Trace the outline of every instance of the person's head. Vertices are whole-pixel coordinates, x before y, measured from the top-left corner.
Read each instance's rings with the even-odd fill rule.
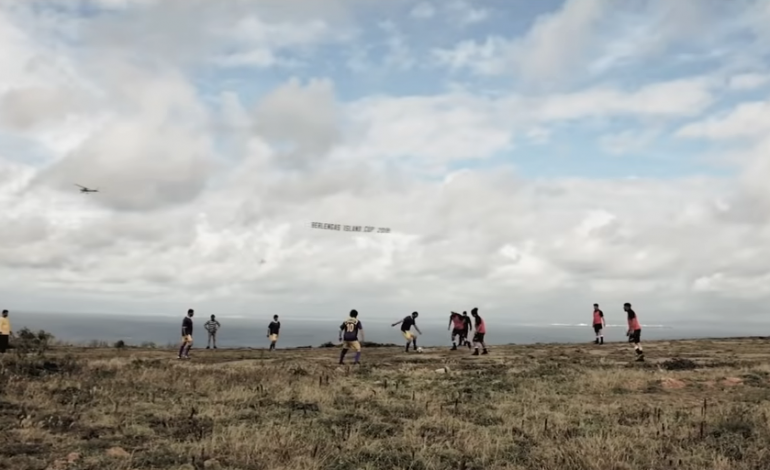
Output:
[[[9,313],[10,312],[6,309],[5,308],[2,312],[2,317],[7,317]]]
[[[598,310],[599,309],[599,305],[598,303],[594,303],[593,306],[594,310]]]
[[[414,311],[416,312],[414,312],[411,314],[412,318],[416,319],[418,316],[419,315],[418,312]]]
[[[471,315],[475,316],[473,317],[478,317],[478,308],[476,308],[474,307],[471,311]]]
[[[211,317],[210,317],[213,322],[215,319],[215,315],[212,314]]]
[[[188,309],[187,315],[189,316],[187,317],[193,317],[194,313],[194,310],[192,309]]]
[[[462,315],[465,317],[466,317],[468,316],[467,311],[463,311]]]
[[[353,309],[350,312],[350,317],[353,318],[357,318],[358,314],[357,310]]]
[[[627,312],[631,310],[631,304],[627,302],[623,304],[624,311],[626,311]]]
[[[274,315],[273,318],[274,321],[278,321],[278,317],[279,319],[278,315]]]

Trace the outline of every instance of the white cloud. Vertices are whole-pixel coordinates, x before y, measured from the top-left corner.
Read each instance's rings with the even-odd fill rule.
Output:
[[[432,18],[436,15],[436,10],[432,4],[428,2],[422,2],[414,7],[410,12],[410,17],[418,19],[427,19]]]
[[[751,90],[762,87],[769,83],[770,83],[770,75],[766,74],[752,73],[741,74],[730,77],[728,84],[729,88],[740,91]]]
[[[716,140],[755,137],[765,137],[770,130],[770,101],[743,103],[739,105],[724,116],[710,118],[702,121],[689,124],[680,129],[676,134],[683,137],[698,138],[704,138]]]

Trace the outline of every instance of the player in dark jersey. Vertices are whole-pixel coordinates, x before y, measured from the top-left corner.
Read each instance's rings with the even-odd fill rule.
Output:
[[[599,305],[595,303],[593,306],[593,328],[595,332],[596,337],[595,344],[604,344],[603,331],[605,325],[604,313],[600,310]]]
[[[275,349],[278,338],[281,325],[278,319],[278,315],[274,315],[273,320],[268,326],[268,333],[267,337],[270,339],[271,343],[269,348],[269,352]]]
[[[463,342],[470,350],[472,347],[471,342],[468,340],[470,333],[473,328],[472,325],[472,319],[468,316],[467,311],[463,311],[463,334],[462,336]]]
[[[448,330],[451,329],[451,340],[453,345],[451,349],[453,350],[457,350],[458,339],[461,346],[463,345],[465,340],[463,336],[464,331],[464,321],[462,315],[456,312],[450,312]]]
[[[362,324],[358,319],[358,313],[354,308],[350,313],[350,317],[341,324],[339,334],[339,339],[342,344],[342,350],[340,355],[339,364],[344,364],[344,359],[349,349],[353,349],[356,353],[354,359],[354,365],[360,363],[361,347],[360,341],[364,341],[364,332]]]
[[[391,325],[394,327],[401,324],[401,331],[403,335],[406,340],[406,347],[405,351],[409,352],[410,343],[412,344],[415,351],[417,350],[416,337],[410,330],[413,326],[418,333],[418,334],[422,334],[416,324],[416,319],[419,314],[415,311],[410,315],[405,317],[401,320]]]
[[[194,309],[189,309],[185,318],[183,319],[181,331],[182,341],[180,346],[178,358],[181,359],[189,359],[189,353],[193,343],[193,323],[192,319],[194,315]]]

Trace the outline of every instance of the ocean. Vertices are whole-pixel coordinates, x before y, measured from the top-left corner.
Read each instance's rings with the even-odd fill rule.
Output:
[[[179,343],[182,314],[177,317],[161,316],[62,314],[22,312],[11,312],[11,318],[14,332],[26,327],[36,331],[42,329],[54,335],[57,340],[68,343],[88,345],[96,341],[112,344],[120,340],[130,345],[149,343],[162,347]],[[587,343],[594,340],[594,332],[589,324],[522,324],[487,321],[486,341],[490,345],[550,343]],[[672,322],[667,324],[643,324],[642,341],[651,340],[768,336],[770,323],[744,323],[738,322],[710,323]],[[283,348],[318,346],[329,341],[336,342],[339,325],[345,319],[341,318],[327,321],[316,319],[281,318],[282,327],[278,347]],[[217,338],[219,347],[248,347],[259,348],[268,346],[267,326],[271,319],[270,314],[256,319],[239,317],[217,316],[222,326]],[[398,328],[383,320],[362,318],[367,341],[402,344],[402,338]],[[446,322],[419,319],[418,324],[423,333],[418,339],[418,345],[427,347],[451,345]],[[203,325],[208,317],[194,317],[194,337],[197,348],[206,343],[207,335]],[[625,325],[609,325],[605,330],[605,342],[625,341]]]

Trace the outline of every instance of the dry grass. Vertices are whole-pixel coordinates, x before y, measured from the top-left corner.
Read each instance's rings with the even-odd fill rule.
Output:
[[[0,359],[0,469],[165,469],[406,470],[581,469],[604,470],[675,469],[770,469],[770,404],[770,343],[756,339],[646,343],[647,362],[633,362],[633,353],[626,344],[498,347],[487,357],[470,357],[466,351],[431,350],[420,356],[389,348],[364,350],[363,366],[338,368],[336,349],[265,352],[243,350],[195,351],[192,361],[178,362],[173,351],[132,349],[54,348],[43,356],[7,354]],[[448,365],[447,375],[434,371]]]

